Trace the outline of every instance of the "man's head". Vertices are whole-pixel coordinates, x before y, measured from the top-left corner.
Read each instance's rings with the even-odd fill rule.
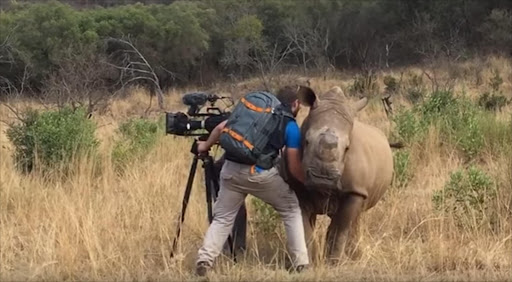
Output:
[[[276,96],[279,100],[285,107],[289,107],[289,108],[295,117],[298,113],[300,109],[300,103],[298,99],[298,95],[297,93],[298,87],[296,86],[285,86],[280,89],[279,90]]]

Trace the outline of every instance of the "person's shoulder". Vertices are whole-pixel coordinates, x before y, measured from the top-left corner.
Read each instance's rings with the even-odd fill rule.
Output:
[[[290,148],[299,148],[300,146],[301,135],[299,127],[296,121],[289,121],[286,127],[285,138],[285,142],[287,147]]]
[[[300,131],[300,129],[297,122],[295,121],[297,120],[291,119],[290,119],[287,124],[286,127],[287,132],[289,130],[295,130]]]

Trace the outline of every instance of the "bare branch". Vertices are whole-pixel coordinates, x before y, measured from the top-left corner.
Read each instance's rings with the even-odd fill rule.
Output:
[[[16,107],[10,106],[8,103],[4,103],[4,106],[10,110],[15,116],[19,121],[23,121],[23,118],[21,114],[18,109],[14,108]]]
[[[179,80],[183,81],[184,79],[181,74],[174,72],[169,71],[169,70],[162,66],[161,65],[161,69],[162,69],[167,73],[170,75],[173,80],[179,79]]]
[[[134,44],[127,40],[115,38],[109,38],[108,40],[124,44],[130,49],[126,50],[116,50],[114,53],[120,52],[124,56],[123,65],[121,66],[106,62],[110,65],[121,71],[120,82],[123,88],[131,82],[143,80],[151,82],[154,86],[156,90],[156,96],[157,94],[159,109],[164,110],[163,101],[163,92],[161,88],[159,79],[151,65],[142,54],[134,45]],[[130,78],[126,81],[124,81],[125,76],[129,76],[134,75],[136,76]],[[135,58],[130,58],[129,54],[135,55]],[[150,107],[151,105],[151,99],[150,101]],[[126,75],[130,73],[131,75]]]

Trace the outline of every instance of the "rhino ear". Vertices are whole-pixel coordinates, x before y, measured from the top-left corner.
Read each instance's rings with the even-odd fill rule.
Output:
[[[366,107],[368,103],[368,99],[366,96],[355,103],[353,107],[355,112],[359,112],[360,111],[365,107]]]
[[[309,107],[311,107],[315,106],[318,101],[318,98],[314,91],[310,88],[305,86],[299,86],[297,93],[299,101],[303,104]]]

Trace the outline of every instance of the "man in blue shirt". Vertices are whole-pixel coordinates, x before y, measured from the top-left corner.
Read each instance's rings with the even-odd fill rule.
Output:
[[[203,244],[198,253],[197,266],[197,275],[204,276],[213,265],[215,258],[219,255],[226,240],[229,235],[234,223],[236,215],[246,196],[250,194],[262,200],[272,206],[280,215],[284,223],[288,241],[288,248],[292,258],[293,269],[299,271],[309,263],[301,212],[296,194],[281,177],[276,166],[266,170],[257,167],[254,169],[249,165],[226,160],[222,168],[220,176],[220,190],[214,209],[214,218],[205,236]],[[300,155],[301,137],[300,130],[295,120],[289,120],[285,127],[284,138],[288,171],[299,181],[304,182],[304,177]],[[296,116],[300,108],[296,87],[287,86],[279,90],[276,96],[285,107]],[[221,133],[227,122],[227,120],[218,125],[211,133],[207,141],[198,144],[199,153],[207,152],[211,146],[219,140]]]

